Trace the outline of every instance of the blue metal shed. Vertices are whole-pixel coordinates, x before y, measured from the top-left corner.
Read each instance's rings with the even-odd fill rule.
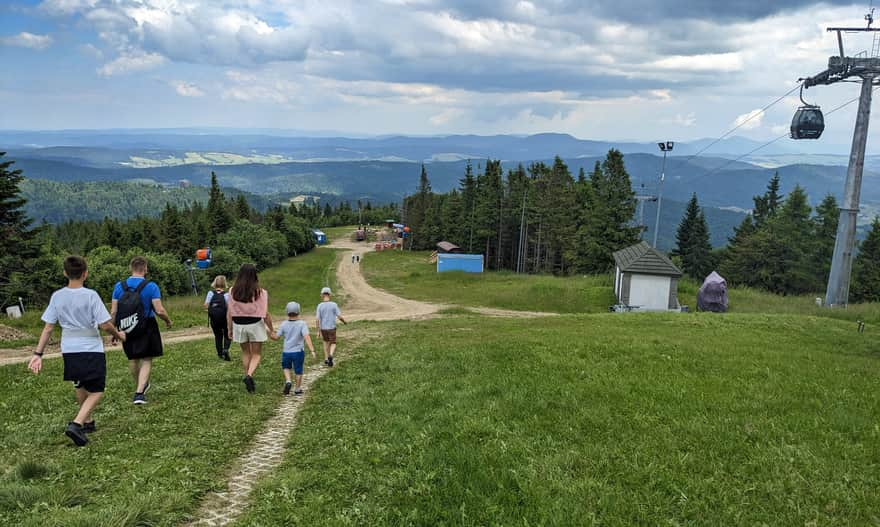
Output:
[[[461,271],[475,273],[483,273],[483,255],[479,254],[462,254],[442,253],[438,254],[437,265],[437,272],[456,271]]]
[[[326,243],[326,235],[324,232],[320,230],[315,229],[312,231],[316,242],[318,245],[322,245]]]

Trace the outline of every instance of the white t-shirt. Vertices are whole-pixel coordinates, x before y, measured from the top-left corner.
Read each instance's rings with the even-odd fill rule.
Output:
[[[103,343],[98,329],[99,325],[111,320],[110,314],[96,291],[88,288],[70,288],[66,287],[53,293],[48,306],[41,317],[42,321],[51,324],[58,324],[62,328],[61,349],[62,353],[67,353],[104,352]]]

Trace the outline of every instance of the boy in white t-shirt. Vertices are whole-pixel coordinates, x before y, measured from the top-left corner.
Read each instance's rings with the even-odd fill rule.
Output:
[[[84,446],[88,441],[86,434],[96,430],[91,414],[103,395],[106,377],[106,365],[103,342],[99,332],[99,327],[121,341],[125,340],[126,334],[117,330],[107,309],[97,292],[83,286],[88,274],[86,261],[80,256],[68,256],[63,263],[64,273],[68,280],[68,286],[55,292],[41,318],[45,324],[35,352],[29,363],[29,369],[38,375],[42,368],[42,357],[55,325],[59,324],[62,328],[61,351],[64,364],[64,379],[74,383],[79,409],[75,418],[68,425],[65,433],[78,446]]]
[[[308,345],[313,358],[317,357],[309,333],[308,324],[299,318],[301,309],[299,303],[291,301],[287,304],[286,309],[288,319],[281,324],[277,330],[276,335],[272,336],[273,341],[283,337],[284,341],[281,363],[285,380],[283,395],[289,395],[292,386],[291,377],[291,368],[295,371],[295,384],[294,395],[302,395],[302,378],[305,358],[304,343]]]

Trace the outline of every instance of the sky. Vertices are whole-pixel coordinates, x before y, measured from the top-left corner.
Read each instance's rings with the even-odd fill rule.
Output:
[[[796,86],[798,78],[821,72],[836,52],[836,39],[824,29],[831,25],[862,26],[868,3],[761,0],[716,1],[554,0],[320,0],[5,0],[0,6],[0,57],[4,70],[0,84],[0,129],[79,129],[204,127],[267,128],[338,132],[353,135],[409,134],[413,135],[570,133],[578,138],[628,141],[685,140],[718,136]],[[762,141],[785,133],[798,100],[796,91],[766,113],[749,121],[735,133]],[[828,110],[859,95],[857,85],[843,83],[807,90],[806,98]],[[856,104],[828,116],[826,138],[830,143],[849,144]],[[872,48],[872,40],[847,39],[848,53]]]

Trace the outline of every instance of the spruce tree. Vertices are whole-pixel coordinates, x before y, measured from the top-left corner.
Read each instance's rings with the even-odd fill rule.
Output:
[[[779,191],[780,189],[780,179],[777,171],[769,182],[767,187],[767,191],[761,196],[756,196],[753,198],[754,204],[754,210],[753,214],[755,223],[757,227],[761,227],[775,215],[782,202],[782,196]]]
[[[813,221],[814,225],[814,232],[813,237],[814,247],[811,251],[816,280],[819,284],[826,283],[829,275],[839,218],[839,208],[835,197],[829,193],[816,208],[816,215]]]
[[[15,161],[2,161],[5,152],[0,152],[0,288],[4,287],[9,281],[13,273],[22,271],[26,266],[28,259],[37,257],[40,250],[36,242],[37,231],[31,228],[32,220],[28,218],[24,209],[26,201],[21,195],[19,186],[24,178],[21,170],[11,168]],[[0,304],[5,304],[9,291],[6,295],[0,296]]]
[[[676,234],[676,245],[672,251],[672,255],[677,256],[681,256],[687,253],[690,247],[690,241],[691,235],[700,213],[700,209],[697,198],[694,192],[688,203],[685,213],[680,222]]]
[[[211,175],[211,184],[207,209],[208,243],[215,244],[218,235],[227,231],[232,226],[232,218],[228,209],[226,199],[219,186],[216,174],[212,170]]]
[[[708,227],[703,210],[699,206],[696,195],[693,194],[676,234],[677,245],[673,254],[681,257],[682,267],[685,274],[698,280],[703,278],[714,269],[714,261]]]
[[[476,188],[477,184],[472,165],[468,160],[465,171],[465,176],[459,181],[462,204],[461,209],[461,223],[464,236],[461,242],[461,247],[467,247],[467,252],[473,252],[474,226],[475,216]]]
[[[859,246],[859,253],[854,262],[851,295],[854,302],[880,302],[880,218],[875,217],[872,223],[871,228],[866,238]]]
[[[578,237],[587,240],[588,245],[586,249],[588,260],[585,264],[589,272],[600,273],[609,271],[613,265],[613,252],[639,242],[640,227],[631,225],[636,207],[635,194],[632,189],[630,178],[625,167],[622,153],[615,149],[611,149],[602,164],[597,163],[589,178],[593,189],[593,199],[586,222],[587,232]]]
[[[242,220],[250,220],[252,212],[251,208],[244,194],[239,194],[235,201],[235,215],[237,219]]]
[[[160,246],[163,252],[174,254],[181,257],[189,254],[194,248],[186,247],[186,238],[184,234],[181,217],[177,208],[167,202],[160,219],[160,229],[161,235],[160,242]]]

